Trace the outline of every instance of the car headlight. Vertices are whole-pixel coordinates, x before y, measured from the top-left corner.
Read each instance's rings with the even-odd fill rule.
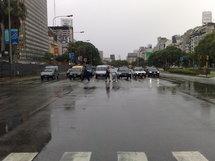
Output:
[[[152,71],[149,71],[149,73],[152,73]]]
[[[161,73],[159,71],[156,73]]]

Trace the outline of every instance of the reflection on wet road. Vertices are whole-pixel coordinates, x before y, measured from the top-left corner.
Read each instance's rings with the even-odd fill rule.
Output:
[[[215,146],[215,110],[213,102],[215,87],[206,85],[188,82],[180,85],[157,79],[148,79],[142,80],[135,80],[129,81],[123,80],[113,83],[106,83],[102,80],[94,81],[90,83],[72,82],[68,80],[64,80],[57,82],[42,83],[38,82],[25,84],[15,84],[8,86],[1,86],[0,97],[0,159],[12,152],[40,152],[35,161],[59,161],[65,152],[92,152],[91,161],[96,161],[100,160],[113,161],[117,160],[117,152],[121,151],[132,152],[132,151],[145,152],[149,161],[175,161],[172,154],[173,151],[198,151],[207,156],[208,160],[215,160],[214,152]]]

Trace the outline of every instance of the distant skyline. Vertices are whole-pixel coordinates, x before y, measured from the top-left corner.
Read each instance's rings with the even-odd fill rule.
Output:
[[[84,30],[86,34],[75,34],[75,39],[84,41],[89,40],[100,50],[104,51],[105,57],[115,53],[117,59],[118,57],[125,58],[127,53],[139,48],[141,46],[146,46],[149,44],[155,45],[157,41],[157,37],[161,36],[169,38],[174,35],[178,34],[182,35],[187,29],[193,28],[202,24],[202,11],[213,11],[213,19],[214,21],[215,7],[215,0],[92,0],[88,1],[84,0],[56,0],[56,16],[62,15],[73,14],[74,16],[74,30],[79,31]],[[54,16],[54,0],[48,0],[48,21],[49,25],[52,25],[52,20]],[[59,19],[56,24],[60,25]]]

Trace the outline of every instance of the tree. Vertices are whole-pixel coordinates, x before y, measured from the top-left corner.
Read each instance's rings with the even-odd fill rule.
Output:
[[[141,67],[145,66],[145,60],[142,58],[137,58],[137,59],[134,63],[133,61],[131,65],[134,66],[143,66]]]
[[[68,53],[72,52],[75,53],[76,58],[80,56],[83,56],[81,57],[86,58],[89,64],[96,65],[101,64],[101,60],[100,55],[98,50],[93,44],[86,42],[80,41],[78,41],[74,43],[70,43],[68,49]]]
[[[7,29],[8,25],[8,16],[10,10],[11,13],[11,27],[19,29],[22,21],[25,20],[26,16],[26,8],[23,2],[16,0],[11,0],[11,7],[9,10],[8,6],[8,0],[0,0],[0,25],[1,29],[0,30],[1,48],[1,52],[5,50],[4,41],[4,35],[3,33],[6,27]]]
[[[128,62],[125,60],[117,60],[113,61],[109,64],[112,66],[117,67],[128,66]]]
[[[58,56],[54,59],[59,62],[69,62],[69,57],[68,53],[64,53],[66,54],[63,54],[59,56]]]
[[[149,58],[148,61],[148,65],[152,65],[160,67],[169,67],[173,65],[177,65],[177,66],[181,65],[182,62],[181,59],[182,58],[187,56],[187,54],[185,53],[180,49],[173,46],[170,46],[166,48],[166,49],[154,52]]]
[[[46,53],[43,58],[43,60],[47,62],[51,62],[54,58],[53,54],[49,53]]]
[[[207,56],[209,56],[209,60],[208,60],[211,65],[215,63],[215,32],[212,33],[207,35],[203,40],[199,42],[198,46],[195,48],[195,52],[196,56],[199,60],[199,64],[200,66],[204,66],[205,65],[207,60]]]

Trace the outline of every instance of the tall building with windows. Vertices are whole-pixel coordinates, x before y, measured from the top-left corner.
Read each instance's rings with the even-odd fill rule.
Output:
[[[42,60],[43,56],[47,53],[49,48],[48,39],[48,34],[47,13],[47,0],[19,0],[23,2],[24,2],[25,5],[27,10],[26,17],[25,21],[21,23],[20,36],[20,42],[19,51],[20,59],[18,60],[25,62],[37,62]]]
[[[212,12],[210,11],[204,11],[202,14],[202,24],[205,25],[209,23],[212,23]]]
[[[68,51],[67,50],[67,49],[70,42],[74,42],[73,31],[73,27],[69,26],[50,26],[49,29],[51,29],[57,37],[58,41],[62,44],[62,52],[61,50],[62,54],[63,54]]]

